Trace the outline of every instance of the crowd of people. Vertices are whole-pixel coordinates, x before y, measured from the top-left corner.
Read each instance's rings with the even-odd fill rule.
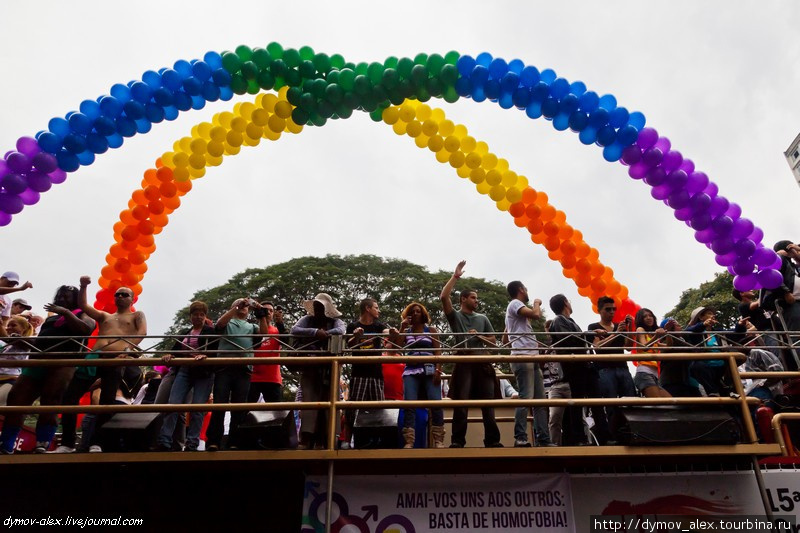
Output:
[[[179,364],[190,359],[279,357],[289,341],[295,353],[316,354],[329,353],[332,339],[341,338],[352,357],[387,354],[420,356],[420,361],[401,364],[351,363],[347,390],[352,401],[493,399],[511,395],[523,399],[722,396],[728,392],[731,377],[723,359],[662,360],[657,355],[669,349],[722,351],[726,345],[749,354],[743,368],[747,371],[796,369],[796,364],[778,349],[771,319],[778,309],[788,331],[800,331],[800,246],[782,240],[774,247],[783,259],[784,286],[761,294],[735,291],[741,316],[732,330],[720,331],[713,307],[696,307],[684,328],[670,317],[661,321],[646,307],[615,322],[617,308],[614,299],[602,296],[596,303],[599,320],[584,329],[573,320],[571,303],[563,293],[550,297],[549,308],[555,316],[536,332],[531,322],[543,318],[543,301],[536,297],[531,304],[527,287],[519,280],[507,284],[509,300],[503,327],[498,329],[479,311],[478,291],[462,287],[455,305],[452,296],[467,264],[461,260],[440,293],[441,306],[456,343],[446,353],[458,355],[489,355],[507,352],[531,360],[542,354],[595,354],[591,357],[559,362],[527,360],[510,364],[518,392],[506,380],[503,389],[492,362],[457,362],[449,377],[432,358],[442,352],[442,333],[433,325],[430,312],[421,302],[410,302],[402,312],[396,328],[382,321],[378,301],[368,297],[361,302],[358,317],[347,325],[330,294],[321,293],[302,303],[307,313],[289,329],[277,304],[248,297],[235,299],[226,312],[212,321],[207,304],[196,300],[189,307],[190,326],[180,332],[158,366],[145,374],[138,365],[2,367],[2,360],[37,358],[123,359],[140,357],[139,343],[148,332],[144,312],[132,308],[134,292],[123,286],[114,293],[116,312],[97,310],[86,301],[90,277],[81,277],[79,287],[62,285],[44,308],[48,317],[35,316],[26,300],[7,296],[33,286],[11,271],[0,276],[0,378],[0,405],[75,405],[92,392],[100,405],[141,403],[181,404],[281,402],[283,386],[280,364]],[[514,426],[514,447],[608,444],[618,440],[615,408],[517,407]],[[233,410],[226,425],[226,412],[214,410],[204,428],[205,412],[194,411],[187,415],[173,411],[160,414],[160,428],[152,449],[162,451],[198,451],[204,431],[205,450],[236,449],[245,411]],[[400,409],[400,447],[418,447],[422,431],[430,434],[430,447],[445,448],[444,403],[429,410],[410,408]],[[102,427],[113,415],[112,411],[82,417],[80,446],[77,440],[77,415],[61,414],[62,435],[57,453],[101,452]],[[298,402],[329,401],[333,387],[330,364],[303,364],[292,370],[299,373]],[[331,419],[324,410],[304,409],[299,412],[298,449],[325,449]],[[44,453],[53,447],[59,423],[57,413],[38,415],[35,452]],[[0,434],[0,453],[14,453],[25,416],[19,413],[7,413]],[[464,448],[468,427],[468,407],[453,407],[450,448]],[[481,406],[484,446],[503,447],[493,406]],[[768,404],[781,392],[781,380],[748,380],[746,392]],[[337,431],[342,448],[351,447],[355,410],[347,408]],[[627,353],[639,355],[633,374],[623,357],[607,357]],[[421,431],[419,422],[429,417],[429,426]],[[502,329],[502,344],[495,334]],[[384,369],[401,366],[396,373]]]

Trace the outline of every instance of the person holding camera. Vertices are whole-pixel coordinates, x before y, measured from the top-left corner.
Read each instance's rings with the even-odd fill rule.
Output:
[[[268,335],[267,314],[260,304],[252,298],[240,298],[234,301],[230,309],[218,319],[215,325],[215,331],[221,335],[218,346],[219,357],[254,357],[253,348],[261,339],[255,335]],[[250,380],[253,369],[251,365],[233,365],[217,369],[214,381],[214,403],[242,403],[246,402],[250,384]],[[225,411],[213,411],[207,432],[207,451],[216,451],[220,449],[224,432]],[[236,449],[236,434],[238,427],[246,415],[244,411],[232,411],[227,448]],[[258,325],[247,322],[251,309],[258,321]]]
[[[637,354],[660,353],[660,348],[671,344],[671,337],[667,336],[667,331],[675,331],[679,328],[674,320],[669,321],[661,328],[653,312],[643,307],[637,313],[635,319],[636,333],[635,346],[632,351]],[[659,376],[662,364],[657,361],[640,360],[633,363],[637,368],[634,381],[639,392],[645,397],[672,397],[672,395],[660,385]]]

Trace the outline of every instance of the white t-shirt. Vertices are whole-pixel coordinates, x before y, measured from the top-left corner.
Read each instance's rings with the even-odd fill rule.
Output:
[[[6,295],[0,295],[0,299],[2,299],[5,305],[0,311],[0,317],[11,317],[11,312],[12,300]]]
[[[506,310],[505,325],[512,347],[511,355],[532,354],[538,354],[538,343],[535,338],[531,333],[533,331],[527,318],[519,314],[519,310],[526,305],[518,299],[512,299]],[[532,335],[519,335],[527,333]]]

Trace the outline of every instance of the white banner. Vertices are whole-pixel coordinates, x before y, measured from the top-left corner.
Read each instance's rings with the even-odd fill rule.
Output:
[[[575,533],[568,475],[563,474],[513,475],[341,476],[335,478],[330,530],[334,533],[445,533],[454,532],[485,533],[542,532]],[[323,533],[326,505],[326,479],[323,475],[307,477],[302,533]]]
[[[655,518],[672,515],[711,516],[744,515],[766,515],[753,472],[695,472],[691,473],[624,474],[615,475],[599,474],[570,476],[573,497],[576,528],[580,531],[590,531],[590,516],[608,516],[626,522],[628,518]]]
[[[768,502],[773,513],[781,515],[794,515],[798,525],[794,531],[800,531],[800,471],[790,465],[784,470],[766,470],[762,469]]]

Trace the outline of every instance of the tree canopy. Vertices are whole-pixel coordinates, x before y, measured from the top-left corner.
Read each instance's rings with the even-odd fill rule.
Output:
[[[685,327],[689,322],[692,310],[701,306],[714,308],[717,313],[717,320],[723,328],[733,328],[739,316],[738,307],[738,301],[732,296],[733,286],[733,278],[728,272],[716,273],[714,280],[702,283],[699,287],[686,289],[682,294],[677,305],[665,315],[676,319],[678,323]]]
[[[439,296],[441,289],[450,277],[452,272],[440,271],[431,273],[424,267],[401,259],[383,258],[372,255],[329,255],[325,257],[303,257],[263,268],[250,268],[233,276],[227,283],[210,289],[197,291],[189,301],[201,300],[209,304],[209,318],[215,319],[223,314],[237,298],[252,297],[260,301],[269,300],[284,308],[286,322],[291,325],[306,314],[301,303],[322,291],[330,294],[343,314],[343,321],[348,322],[358,318],[358,307],[361,300],[368,297],[376,299],[381,307],[381,320],[392,326],[399,326],[401,312],[410,301],[419,301],[428,308],[434,325],[446,330],[446,321],[441,310]],[[469,287],[477,291],[481,302],[479,312],[486,314],[497,331],[502,331],[505,311],[508,301],[505,284],[474,277],[463,277],[456,285],[456,292]],[[170,334],[188,325],[188,304],[177,312]],[[454,293],[454,305],[458,307],[458,298]]]

